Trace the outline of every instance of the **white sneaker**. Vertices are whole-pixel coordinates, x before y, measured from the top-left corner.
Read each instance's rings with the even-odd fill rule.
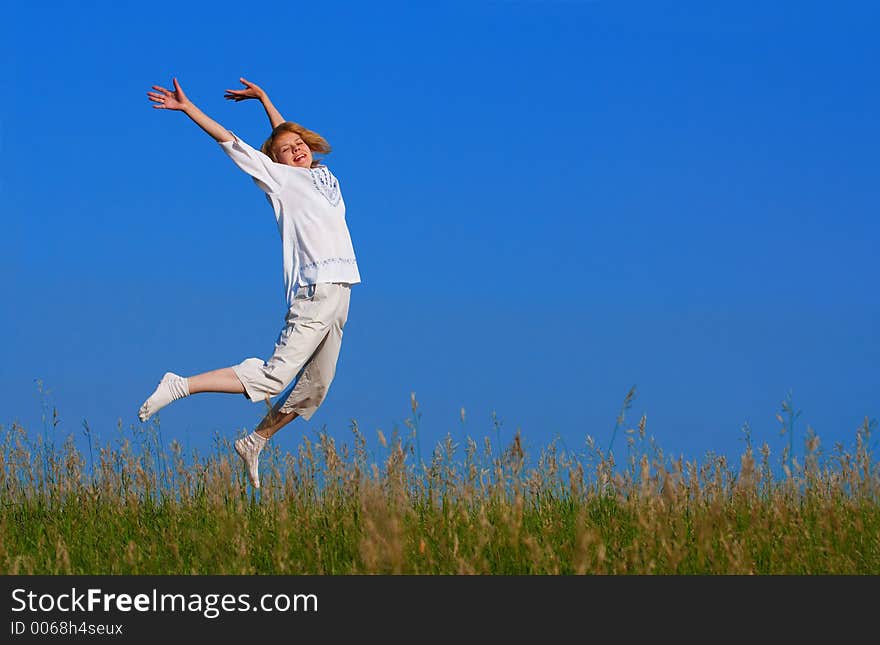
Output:
[[[147,421],[150,417],[171,402],[189,395],[189,389],[187,379],[171,372],[166,372],[156,389],[142,405],[139,410],[138,415],[139,419],[143,422]]]
[[[255,431],[247,436],[239,439],[234,442],[234,446],[236,451],[242,459],[246,468],[248,476],[254,488],[259,489],[260,485],[258,470],[258,464],[259,454],[268,441],[268,440],[259,435]]]

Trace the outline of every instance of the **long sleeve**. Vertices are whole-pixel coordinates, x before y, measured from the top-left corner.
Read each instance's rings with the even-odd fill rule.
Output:
[[[288,169],[281,164],[277,164],[263,153],[255,149],[230,132],[235,139],[231,141],[218,143],[221,147],[237,166],[253,178],[257,184],[265,193],[270,194],[278,193],[285,184]]]

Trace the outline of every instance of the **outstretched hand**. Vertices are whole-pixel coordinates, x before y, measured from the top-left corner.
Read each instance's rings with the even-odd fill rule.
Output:
[[[262,88],[254,83],[248,81],[241,76],[240,81],[245,87],[245,89],[234,90],[230,89],[225,90],[224,98],[237,102],[249,99],[261,99],[266,95]]]
[[[155,92],[146,92],[149,99],[154,102],[153,108],[159,109],[182,110],[189,105],[189,101],[182,89],[176,78],[173,78],[174,91],[172,91],[157,85],[151,86]]]

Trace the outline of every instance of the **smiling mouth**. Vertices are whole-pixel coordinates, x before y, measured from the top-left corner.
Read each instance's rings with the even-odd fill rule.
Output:
[[[295,157],[294,156],[294,161],[295,163],[299,163],[303,161],[307,158],[307,156],[303,154],[302,154]]]

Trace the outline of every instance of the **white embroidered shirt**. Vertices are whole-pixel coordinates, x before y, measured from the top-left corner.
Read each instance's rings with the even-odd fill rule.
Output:
[[[300,286],[324,282],[360,283],[360,277],[350,236],[345,219],[345,206],[337,179],[326,166],[306,169],[273,162],[270,158],[232,134],[235,140],[219,144],[238,167],[251,176],[260,189],[265,192],[273,208],[282,242],[284,282],[288,304],[292,304],[296,290]]]

